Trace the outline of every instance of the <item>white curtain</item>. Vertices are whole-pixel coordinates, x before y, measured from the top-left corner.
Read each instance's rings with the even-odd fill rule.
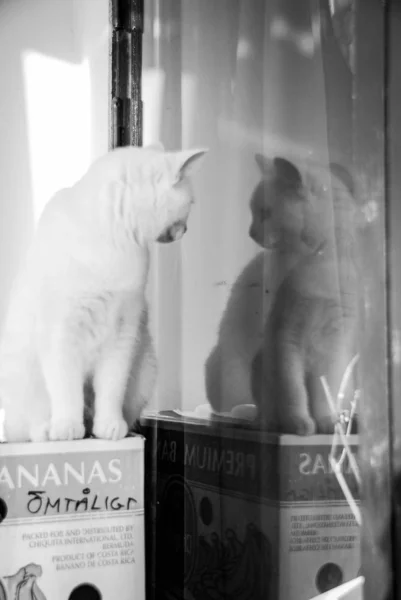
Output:
[[[196,204],[190,218],[188,232],[180,244],[156,247],[150,293],[153,306],[153,325],[160,362],[156,407],[192,409],[206,401],[204,364],[215,342],[219,323],[233,284],[241,270],[260,250],[248,236],[250,220],[249,198],[260,177],[253,157],[257,151],[270,156],[310,157],[326,163],[328,156],[330,134],[330,159],[343,162],[348,150],[338,129],[328,118],[328,105],[335,111],[345,110],[342,85],[351,74],[341,51],[334,46],[327,54],[335,67],[335,79],[326,78],[328,66],[323,64],[322,35],[328,27],[329,3],[317,0],[146,0],[143,63],[144,143],[161,140],[167,148],[208,147],[210,151],[201,172],[194,179]],[[329,84],[339,80],[339,89]]]

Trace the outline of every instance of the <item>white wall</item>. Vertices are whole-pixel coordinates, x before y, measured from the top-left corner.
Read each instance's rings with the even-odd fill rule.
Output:
[[[2,82],[0,102],[0,325],[3,318],[11,282],[32,235],[34,224],[44,204],[57,189],[74,181],[87,167],[94,158],[108,149],[108,0],[3,0],[0,4],[0,78]]]

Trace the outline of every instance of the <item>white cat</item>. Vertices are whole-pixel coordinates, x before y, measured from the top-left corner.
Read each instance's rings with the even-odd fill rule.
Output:
[[[334,395],[338,390],[340,380],[355,353],[358,321],[358,254],[355,231],[360,219],[353,197],[353,184],[346,170],[331,164],[329,169],[311,164],[299,168],[283,158],[270,159],[256,155],[262,178],[251,199],[252,222],[249,235],[266,250],[256,256],[245,268],[236,281],[220,325],[218,342],[206,364],[206,382],[209,401],[215,410],[227,411],[240,404],[258,403],[261,420],[267,428],[289,433],[310,434],[317,430],[323,433],[331,431],[333,426],[330,410],[323,393],[320,376],[326,375]]]
[[[71,440],[84,437],[84,386],[92,388],[94,398],[93,435],[105,439],[118,439],[125,436],[153,392],[156,373],[156,362],[148,329],[148,310],[145,294],[149,265],[149,245],[154,241],[167,242],[178,240],[184,233],[193,198],[188,178],[198,166],[206,150],[165,152],[160,148],[143,148],[125,147],[111,151],[92,165],[87,174],[71,188],[60,191],[45,207],[23,270],[17,279],[11,295],[0,351],[0,396],[5,412],[4,432],[7,441]]]

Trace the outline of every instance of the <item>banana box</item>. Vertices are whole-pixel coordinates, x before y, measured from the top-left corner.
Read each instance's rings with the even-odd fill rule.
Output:
[[[133,600],[145,600],[144,529],[144,440],[142,436],[131,436],[117,442],[90,439],[71,442],[23,443],[0,443],[0,600]]]
[[[147,599],[151,600],[160,598],[196,600],[307,600],[356,577],[360,567],[359,528],[329,463],[332,437],[319,435],[308,437],[271,435],[244,426],[178,417],[174,411],[169,413],[149,414],[143,420],[143,433],[147,439],[145,456],[147,511]],[[343,474],[354,497],[358,498],[357,484],[348,463],[343,462]],[[357,451],[357,436],[350,436],[353,453]]]

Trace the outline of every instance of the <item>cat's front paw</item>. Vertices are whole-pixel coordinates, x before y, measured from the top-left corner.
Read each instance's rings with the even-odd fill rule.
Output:
[[[44,421],[41,423],[37,423],[33,424],[30,428],[30,440],[33,442],[45,442],[49,440],[50,425],[49,421]]]
[[[316,430],[316,425],[313,419],[306,415],[288,415],[283,419],[281,420],[280,429],[282,433],[287,434],[293,434],[305,436],[311,435],[315,434]]]
[[[76,439],[80,439],[84,438],[85,432],[85,428],[83,423],[79,421],[70,419],[59,419],[55,420],[52,420],[49,433],[49,439],[53,441],[70,441]]]
[[[123,438],[127,436],[128,430],[128,426],[125,420],[121,418],[95,420],[93,429],[93,433],[97,438],[111,440],[115,441]]]

